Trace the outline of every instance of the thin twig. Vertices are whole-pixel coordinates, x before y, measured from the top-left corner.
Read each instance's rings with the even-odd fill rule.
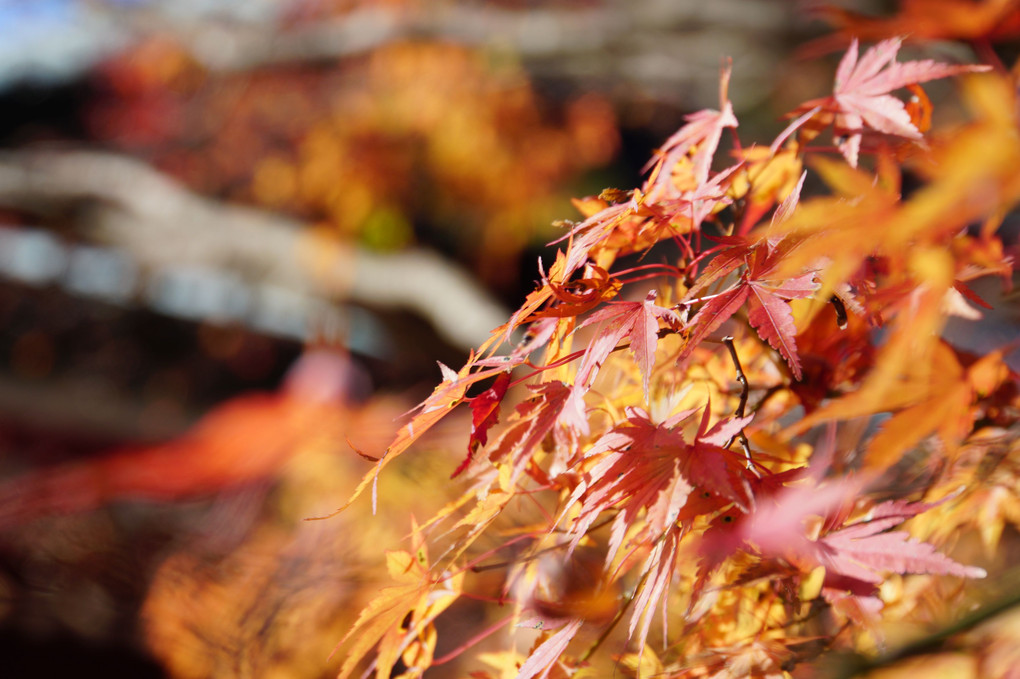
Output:
[[[737,354],[732,336],[725,336],[722,340],[729,352],[735,368],[737,381],[741,384],[741,394],[739,403],[736,412],[736,417],[740,418],[744,417],[749,394],[749,383],[742,369],[738,354]],[[735,441],[738,437],[747,460],[747,468],[751,471],[755,471],[748,440],[742,427],[738,434],[729,440],[726,446],[728,448]]]
[[[938,651],[953,637],[969,631],[1020,605],[1020,592],[1015,592],[1010,595],[977,610],[955,622],[929,635],[905,645],[893,651],[871,658],[862,657],[857,655],[840,658],[839,669],[833,676],[839,679],[847,679],[893,665],[902,660]]]
[[[512,561],[506,561],[483,565],[471,566],[469,570],[475,573],[509,567],[510,565],[534,560],[540,556],[565,547],[570,543],[564,542],[540,550],[528,556]],[[591,526],[588,531],[589,534],[610,523],[615,519],[615,515],[606,519]]]

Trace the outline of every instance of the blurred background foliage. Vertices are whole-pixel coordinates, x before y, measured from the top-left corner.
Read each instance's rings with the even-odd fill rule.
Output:
[[[102,94],[87,112],[88,127],[96,139],[144,158],[200,193],[285,212],[371,248],[388,251],[423,242],[442,246],[486,283],[504,290],[514,288],[523,250],[552,238],[551,221],[564,209],[564,191],[584,172],[607,164],[619,148],[613,109],[604,98],[590,93],[558,101],[541,100],[513,55],[492,55],[454,44],[415,42],[390,43],[329,70],[287,67],[256,73],[212,74],[200,68],[177,44],[153,38],[102,68],[96,76]]]
[[[859,18],[831,13],[835,34],[805,4],[778,0],[501,2],[388,0],[9,0],[0,9],[0,325],[0,640],[5,676],[32,676],[315,677],[335,674],[339,658],[329,653],[383,577],[381,546],[396,546],[407,533],[409,512],[431,515],[449,498],[438,492],[462,451],[419,457],[387,478],[379,513],[363,505],[324,523],[303,521],[339,506],[368,465],[351,447],[376,456],[386,447],[398,417],[437,381],[436,358],[458,367],[470,346],[443,335],[439,316],[355,289],[373,275],[427,298],[454,299],[396,255],[427,251],[495,308],[516,306],[537,279],[536,259],[559,233],[553,221],[577,216],[568,199],[635,184],[648,154],[693,110],[717,105],[721,59],[733,57],[732,96],[745,140],[779,130],[778,115],[829,88],[833,55],[794,62],[794,48],[822,35],[838,48]],[[300,279],[312,265],[296,264],[291,279],[249,264],[251,250],[268,262],[296,256],[278,243],[305,242],[333,273],[327,282]],[[151,225],[171,209],[142,187],[157,175],[181,184],[180,203],[201,206],[210,220],[176,218],[165,234]],[[99,165],[67,165],[72,153],[83,150],[136,162],[108,176]],[[918,3],[843,2],[845,8],[895,18]],[[210,240],[219,213],[240,226],[229,237],[245,257]],[[1016,31],[985,31],[974,48],[1001,49]],[[446,624],[472,628],[474,611],[458,611]],[[248,220],[281,237],[244,236]],[[483,314],[452,300],[452,318]],[[445,428],[423,447],[447,450]],[[114,203],[128,227],[109,227]]]

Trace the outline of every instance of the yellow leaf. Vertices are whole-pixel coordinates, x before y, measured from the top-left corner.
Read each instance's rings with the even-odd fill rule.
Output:
[[[628,653],[624,655],[619,659],[620,667],[627,675],[637,679],[653,677],[660,675],[664,672],[664,667],[660,659],[651,647],[646,644],[640,653]]]

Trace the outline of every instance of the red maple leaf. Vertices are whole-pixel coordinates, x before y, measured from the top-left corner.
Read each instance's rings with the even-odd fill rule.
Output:
[[[635,358],[642,373],[645,397],[648,398],[650,374],[654,361],[661,319],[671,327],[678,328],[681,322],[680,316],[673,310],[654,304],[657,294],[653,289],[642,302],[610,302],[608,308],[596,312],[586,319],[579,327],[600,323],[604,325],[585,351],[575,379],[575,389],[588,389],[604,361],[623,339],[630,338],[629,347]]]
[[[747,302],[749,323],[761,337],[782,355],[797,380],[801,379],[802,371],[796,348],[796,332],[789,300],[811,296],[818,287],[813,271],[793,278],[772,280],[781,259],[796,246],[793,240],[785,239],[778,241],[765,238],[749,247],[741,238],[736,245],[721,252],[705,271],[699,284],[691,289],[685,297],[686,304],[700,301],[695,296],[709,284],[747,265],[738,282],[717,294],[705,299],[704,304],[687,326],[687,343],[678,356],[677,363],[686,359],[696,346],[734,314]]]
[[[692,490],[697,488],[718,498],[721,505],[732,503],[746,511],[751,502],[744,457],[723,447],[724,443],[750,422],[751,417],[723,420],[710,430],[707,426],[709,409],[705,409],[699,430],[692,444],[685,441],[679,425],[696,411],[690,410],[679,413],[656,425],[641,408],[629,408],[627,419],[599,438],[585,454],[585,459],[596,459],[565,505],[569,507],[580,501],[581,509],[570,532],[576,544],[600,514],[614,506],[619,509],[611,531],[607,561],[614,557],[628,528],[642,515],[653,540],[675,524]]]
[[[408,422],[401,427],[390,445],[379,459],[373,471],[366,474],[359,483],[346,502],[329,515],[317,518],[324,519],[337,515],[351,505],[367,488],[372,487],[373,514],[376,509],[376,490],[378,477],[383,468],[404,452],[428,430],[442,419],[465,400],[467,388],[472,384],[506,371],[506,367],[485,368],[476,372],[470,371],[477,366],[473,355],[458,373],[439,362],[444,381],[434,388],[433,393],[423,402],[406,414],[415,413]]]
[[[796,330],[788,300],[800,297],[809,297],[818,287],[813,274],[805,275],[785,281],[776,288],[766,282],[748,279],[747,284],[750,292],[749,301],[748,321],[761,337],[780,353],[789,365],[795,379],[800,380],[802,376],[801,365],[797,354],[795,338]]]
[[[693,410],[681,412],[656,425],[641,408],[629,408],[628,418],[598,439],[585,455],[585,460],[595,460],[564,506],[568,508],[580,502],[578,515],[567,532],[572,551],[604,510],[617,509],[608,538],[606,564],[610,564],[623,546],[625,537],[630,534],[633,545],[652,545],[635,575],[643,584],[635,596],[635,605],[629,628],[632,637],[637,631],[637,644],[643,647],[653,610],[662,603],[673,575],[681,536],[697,514],[684,510],[693,498],[704,513],[713,513],[730,505],[747,512],[752,502],[749,478],[754,475],[746,469],[744,457],[723,447],[732,436],[750,422],[751,417],[722,420],[710,429],[708,425],[710,408],[705,409],[693,444],[684,440],[679,424],[694,414]],[[631,528],[640,524],[642,529],[633,534]]]
[[[567,431],[576,431],[579,426],[579,418],[584,418],[584,413],[568,410],[568,406],[572,404],[570,387],[559,381],[551,381],[528,387],[534,392],[534,396],[518,405],[511,417],[511,423],[494,443],[489,454],[492,461],[510,456],[513,467],[511,478],[516,478],[531,459],[531,452],[551,433],[559,445],[555,446],[556,453],[550,463],[550,474],[554,475],[566,467],[566,461],[561,454],[572,449],[564,439]],[[556,428],[557,422],[561,422],[565,426]]]
[[[472,423],[468,446],[468,455],[450,476],[454,478],[464,471],[473,459],[475,453],[479,447],[487,442],[489,429],[498,422],[499,406],[510,384],[510,372],[503,372],[498,375],[491,386],[482,393],[472,398],[470,404],[472,412]]]
[[[646,168],[656,166],[640,191],[634,191],[627,200],[607,205],[571,229],[569,233],[556,241],[570,240],[563,274],[567,278],[582,266],[594,250],[620,234],[633,244],[631,249],[621,242],[614,249],[620,254],[637,251],[662,239],[675,236],[675,229],[659,228],[670,223],[670,217],[679,217],[681,222],[690,221],[687,230],[697,230],[704,219],[715,210],[717,205],[731,203],[723,184],[740,165],[730,167],[709,181],[712,162],[725,128],[736,128],[738,123],[728,98],[729,66],[723,70],[720,81],[720,110],[705,109],[687,116],[685,124],[669,138]],[[692,177],[694,190],[682,190],[673,185],[673,168],[689,157]],[[639,238],[629,232],[640,232],[643,237]]]

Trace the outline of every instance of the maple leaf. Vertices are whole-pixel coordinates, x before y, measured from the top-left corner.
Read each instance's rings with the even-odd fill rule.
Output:
[[[609,205],[572,228],[567,234],[553,242],[554,244],[569,239],[570,243],[561,268],[562,279],[566,280],[584,264],[601,243],[606,241],[623,225],[636,221],[640,223],[647,219],[647,213],[642,212],[642,197],[636,193],[627,202]],[[608,251],[606,256],[595,263],[603,267],[609,266],[615,258],[616,250]]]
[[[645,193],[658,197],[660,193],[668,197],[676,193],[671,187],[671,174],[669,170],[693,150],[692,161],[692,171],[695,184],[699,185],[707,182],[713,158],[725,128],[735,128],[739,125],[728,97],[728,87],[731,69],[727,65],[723,70],[720,80],[720,110],[706,109],[687,116],[687,123],[667,140],[660,151],[661,156],[657,163],[661,170],[653,174]]]
[[[386,565],[390,575],[398,584],[380,590],[375,598],[363,609],[355,623],[337,647],[349,638],[355,641],[347,651],[337,679],[344,679],[352,674],[361,660],[378,644],[378,649],[375,662],[377,679],[388,679],[394,666],[402,659],[412,656],[419,671],[424,671],[431,663],[436,641],[433,625],[435,619],[459,597],[465,574],[444,574],[438,578],[432,574],[426,545],[416,522],[412,522],[412,539],[413,551],[387,551]]]
[[[983,578],[986,574],[984,569],[962,565],[939,552],[932,545],[918,541],[904,531],[884,532],[892,525],[896,525],[908,516],[917,514],[932,506],[918,503],[914,509],[897,502],[899,511],[888,516],[882,515],[883,505],[876,506],[877,518],[855,523],[821,537],[816,543],[815,558],[832,573],[874,584],[884,581],[884,572],[944,575],[952,575],[969,578]]]
[[[628,625],[628,634],[638,647],[643,647],[646,642],[651,621],[654,611],[660,606],[665,606],[668,587],[675,574],[677,560],[682,534],[678,528],[672,527],[653,546],[643,565],[639,570],[640,576],[644,581],[634,599],[634,612]]]
[[[537,320],[529,325],[527,331],[521,341],[515,345],[509,354],[494,354],[476,359],[473,363],[473,367],[477,368],[502,367],[505,371],[509,371],[516,367],[525,363],[533,352],[546,345],[555,335],[557,328],[557,318],[550,317]],[[493,339],[499,336],[504,332],[501,328],[494,332]]]
[[[894,464],[903,453],[931,434],[937,433],[950,454],[971,429],[976,416],[972,406],[989,367],[1001,364],[1001,354],[994,352],[965,370],[956,353],[946,342],[938,341],[923,366],[926,370],[908,372],[880,391],[865,385],[841,398],[831,401],[791,427],[790,431],[802,431],[823,421],[856,417],[892,411],[893,416],[884,421],[880,429],[868,443],[863,465],[872,472],[880,472]]]
[[[780,353],[789,365],[795,379],[801,380],[802,372],[795,341],[796,329],[788,300],[801,297],[811,296],[818,287],[813,274],[806,274],[800,277],[786,281],[775,287],[761,281],[749,280],[747,284],[750,291],[748,321],[761,337]]]
[[[696,113],[661,147],[648,180],[635,191],[611,190],[577,203],[585,221],[569,225],[566,247],[511,321],[496,332],[503,342],[524,322],[534,324],[508,356],[484,355],[456,373],[445,368],[444,383],[416,416],[399,445],[462,401],[471,403],[473,419],[467,458],[474,486],[428,525],[453,517],[443,562],[458,563],[520,498],[534,499],[540,513],[493,551],[536,539],[514,562],[503,594],[555,621],[540,632],[528,657],[503,655],[502,674],[535,677],[578,668],[565,654],[583,622],[623,614],[616,597],[605,608],[569,570],[572,556],[597,543],[599,583],[629,587],[629,640],[642,648],[661,608],[663,644],[725,661],[689,666],[695,673],[746,674],[796,658],[769,655],[789,643],[791,615],[773,616],[769,606],[796,603],[798,587],[811,580],[800,599],[828,602],[833,615],[872,622],[883,608],[877,586],[891,573],[922,573],[980,577],[983,571],[956,562],[896,526],[934,506],[898,500],[869,506],[861,481],[835,478],[852,451],[864,450],[862,466],[870,476],[926,436],[940,436],[935,462],[959,463],[954,450],[981,416],[1003,424],[1007,374],[999,356],[969,364],[939,342],[946,300],[966,295],[975,271],[1009,271],[994,231],[1020,192],[1016,180],[1015,87],[1003,79],[994,97],[980,79],[964,83],[979,122],[919,149],[930,107],[916,83],[981,68],[916,61],[897,64],[898,38],[859,54],[856,40],[842,59],[831,96],[807,104],[771,146],[736,151],[738,164],[716,173],[712,168],[724,129],[737,126],[725,91],[730,71],[723,70],[720,110]],[[717,384],[724,354],[700,345],[736,313],[783,359],[802,399],[804,417],[772,366],[752,355],[745,379],[765,394],[756,401],[755,461],[728,446],[752,422],[750,417],[725,418],[710,426],[711,408],[687,410],[662,421],[633,406],[634,394],[607,389],[597,410],[584,402],[610,355],[624,348],[632,353],[651,412],[674,412],[684,390],[708,373]],[[651,278],[659,265],[615,267],[621,255],[642,252],[668,238],[679,248],[679,263],[668,272],[686,292],[677,308],[659,306],[654,290],[639,301],[615,301],[623,284]],[[799,204],[805,142],[832,124],[842,157],[812,165],[836,195]],[[371,628],[388,663],[401,656],[412,674],[429,663],[428,639],[394,631],[395,612],[384,626]],[[526,363],[545,376],[490,442],[512,367]],[[666,604],[686,596],[714,620],[702,630],[694,617],[679,637],[665,628],[676,616]],[[853,425],[836,435],[837,422],[881,412],[891,414],[861,447]],[[572,589],[543,591],[534,571],[540,558],[559,564]],[[655,365],[659,337],[682,332],[677,366]],[[901,150],[911,151],[911,174],[926,184],[902,200]],[[700,228],[711,219],[729,234],[705,251]],[[864,143],[876,140],[875,170],[855,168]],[[492,386],[472,401],[461,387],[501,372]],[[831,437],[812,449],[805,430],[823,421]],[[660,378],[675,391],[652,403],[650,392]],[[706,366],[683,365],[695,351],[712,358]],[[696,555],[680,543],[693,533],[702,536]],[[732,631],[766,645],[734,644]],[[910,88],[918,103],[900,102],[899,89]],[[591,332],[589,344],[574,350],[582,328]],[[532,365],[529,354],[545,346],[542,365]],[[484,445],[490,464],[470,464]],[[835,320],[826,303],[830,298],[842,303]],[[397,608],[414,609],[416,589]],[[980,225],[965,237],[960,231],[971,222]],[[713,572],[725,585],[708,588]],[[723,597],[742,602],[732,612]],[[798,336],[794,310],[806,333]],[[887,328],[877,337],[869,323]],[[796,467],[810,454],[811,468]]]
[[[946,498],[936,503],[910,502],[903,500],[892,500],[875,505],[860,519],[826,533],[813,542],[805,534],[804,519],[811,515],[827,517],[825,525],[841,524],[848,511],[845,504],[853,495],[856,485],[849,480],[817,488],[810,486],[793,486],[776,495],[774,504],[758,506],[767,507],[761,514],[748,516],[736,529],[742,540],[754,544],[763,555],[793,559],[807,559],[807,569],[817,564],[825,566],[827,577],[840,577],[861,583],[856,586],[862,591],[869,591],[865,584],[874,585],[884,581],[886,573],[944,574],[972,578],[985,577],[984,569],[962,565],[937,551],[934,546],[918,541],[903,531],[886,531],[950,499]]]
[[[505,365],[471,372],[475,364],[472,356],[458,373],[439,362],[444,381],[435,387],[432,394],[424,401],[409,412],[414,414],[409,422],[403,425],[390,445],[379,459],[374,469],[366,474],[356,487],[347,501],[332,513],[315,519],[331,518],[348,508],[369,486],[373,488],[372,498],[373,514],[377,508],[376,485],[381,470],[404,452],[428,430],[442,419],[465,400],[467,388],[472,384],[505,371]]]
[[[604,361],[623,339],[630,338],[629,349],[633,354],[642,373],[645,398],[648,399],[650,376],[657,346],[660,320],[676,330],[682,321],[676,311],[654,304],[658,292],[651,290],[642,302],[610,302],[608,308],[596,312],[583,322],[580,327],[600,323],[604,325],[585,351],[575,379],[575,388],[587,389]]]
[[[755,484],[756,510],[742,515],[726,514],[713,522],[703,535],[699,549],[702,560],[698,579],[693,588],[692,601],[700,594],[709,574],[737,550],[748,550],[770,560],[778,559],[807,573],[820,566],[825,567],[820,593],[833,608],[861,624],[875,623],[883,606],[876,587],[885,580],[888,573],[910,573],[980,578],[986,576],[983,569],[960,564],[939,552],[930,544],[918,541],[905,532],[890,529],[949,500],[952,495],[933,503],[894,500],[877,504],[859,518],[847,523],[860,491],[860,484],[848,478],[819,484],[808,482],[805,469],[794,469],[775,476],[766,483]],[[812,539],[808,534],[821,530],[822,536]]]
[[[705,182],[699,182],[691,189],[669,198],[660,198],[654,203],[646,203],[645,209],[656,218],[651,221],[663,236],[674,233],[687,233],[700,230],[705,220],[711,215],[718,212],[733,202],[728,190],[743,164],[743,160],[717,173]],[[646,234],[655,234],[653,230],[645,229]],[[657,237],[648,239],[653,243],[659,241]]]
[[[458,476],[470,463],[479,446],[483,445],[487,442],[488,431],[498,420],[499,406],[510,384],[510,372],[502,372],[496,378],[492,385],[482,393],[472,399],[470,405],[472,412],[472,419],[471,432],[468,444],[468,454],[464,461],[451,473],[451,478]]]
[[[535,395],[517,406],[511,423],[492,446],[489,457],[494,461],[508,456],[513,466],[512,478],[516,478],[530,459],[531,451],[552,432],[557,439],[556,454],[550,465],[550,474],[555,475],[567,465],[562,456],[571,449],[562,432],[583,430],[584,413],[572,411],[567,408],[575,403],[570,399],[573,392],[569,386],[558,380],[528,386]],[[565,427],[554,429],[557,422],[563,422]]]
[[[717,329],[740,309],[748,298],[749,290],[745,284],[737,284],[711,297],[701,308],[689,322],[685,331],[685,342],[684,346],[677,355],[676,362],[679,365],[689,358],[694,350],[706,337]]]
[[[718,498],[718,505],[733,503],[746,510],[752,502],[743,457],[723,447],[724,443],[750,422],[751,417],[723,420],[710,430],[708,425],[709,408],[705,409],[694,443],[685,442],[679,425],[696,411],[690,410],[678,413],[658,424],[651,421],[646,412],[638,408],[629,408],[627,419],[599,438],[585,454],[585,459],[595,462],[584,472],[584,480],[576,487],[564,505],[567,509],[577,502],[581,503],[580,511],[568,533],[575,546],[601,513],[613,507],[620,509],[612,525],[607,556],[607,564],[614,558],[628,529],[644,513],[648,534],[654,539],[664,534],[677,520],[692,491],[696,488]]]
[[[542,270],[540,261],[540,270],[545,285],[550,291],[555,301],[554,305],[535,312],[529,319],[557,318],[579,316],[589,311],[600,304],[616,296],[621,286],[620,281],[611,277],[604,268],[592,264],[585,268],[585,277],[561,284],[547,278]]]
[[[516,675],[517,679],[531,679],[536,676],[540,679],[544,679],[558,660],[581,627],[583,620],[576,619],[568,621],[559,629],[547,638],[535,649],[521,666]]]
[[[748,320],[759,336],[780,353],[789,366],[796,380],[802,379],[802,371],[796,349],[796,332],[789,300],[812,296],[818,287],[813,271],[777,281],[771,280],[783,258],[796,246],[794,239],[764,238],[752,245],[748,245],[740,238],[738,244],[720,253],[706,269],[698,283],[685,296],[685,303],[697,301],[694,296],[709,284],[746,264],[745,270],[738,282],[708,299],[687,326],[687,342],[676,358],[678,363],[684,361],[698,344],[748,302]],[[786,200],[778,213],[780,221],[793,210],[799,190]]]
[[[920,83],[964,73],[989,70],[988,66],[952,65],[938,63],[931,59],[896,63],[895,58],[902,44],[902,38],[885,39],[869,49],[858,59],[858,43],[855,37],[837,68],[833,93],[830,97],[805,103],[797,112],[819,107],[835,115],[835,128],[841,137],[837,139],[837,146],[852,168],[857,166],[863,131],[867,130],[912,139],[919,139],[923,136],[914,123],[903,102],[890,94],[895,90]],[[799,119],[796,125],[807,124],[807,119]],[[787,135],[792,131],[788,128],[782,135]]]
[[[633,408],[628,419],[599,438],[587,452],[584,458],[596,461],[584,472],[584,480],[578,484],[564,506],[565,510],[580,501],[580,511],[567,534],[572,538],[571,549],[577,545],[597,518],[605,511],[615,506],[620,510],[613,522],[606,563],[611,562],[620,546],[629,525],[635,523],[643,510],[648,510],[659,525],[649,526],[652,532],[660,533],[668,527],[670,515],[678,513],[693,487],[680,475],[680,455],[687,447],[680,432],[671,427],[691,415],[693,411],[679,413],[657,427],[642,410]]]
[[[730,198],[743,200],[745,204],[737,231],[738,236],[746,235],[762,216],[768,212],[776,203],[784,201],[795,191],[799,194],[799,186],[803,181],[802,161],[798,153],[796,144],[792,144],[782,150],[756,146],[740,151],[738,156],[742,162],[741,170],[733,179],[727,192]]]
[[[611,204],[602,200],[585,202],[586,219],[554,242],[570,240],[564,267],[564,276],[568,277],[592,257],[600,267],[608,267],[618,255],[639,251],[680,232],[697,230],[706,218],[731,202],[726,186],[743,161],[737,163],[709,179],[711,164],[724,128],[736,128],[738,123],[727,95],[730,69],[727,65],[720,79],[720,110],[703,110],[687,116],[687,123],[669,138],[658,153],[658,159],[649,162],[655,168],[641,190],[629,192],[626,199]],[[674,185],[674,170],[690,167],[690,181],[681,182],[690,185],[682,190]],[[595,212],[586,214],[593,206],[600,206]]]

